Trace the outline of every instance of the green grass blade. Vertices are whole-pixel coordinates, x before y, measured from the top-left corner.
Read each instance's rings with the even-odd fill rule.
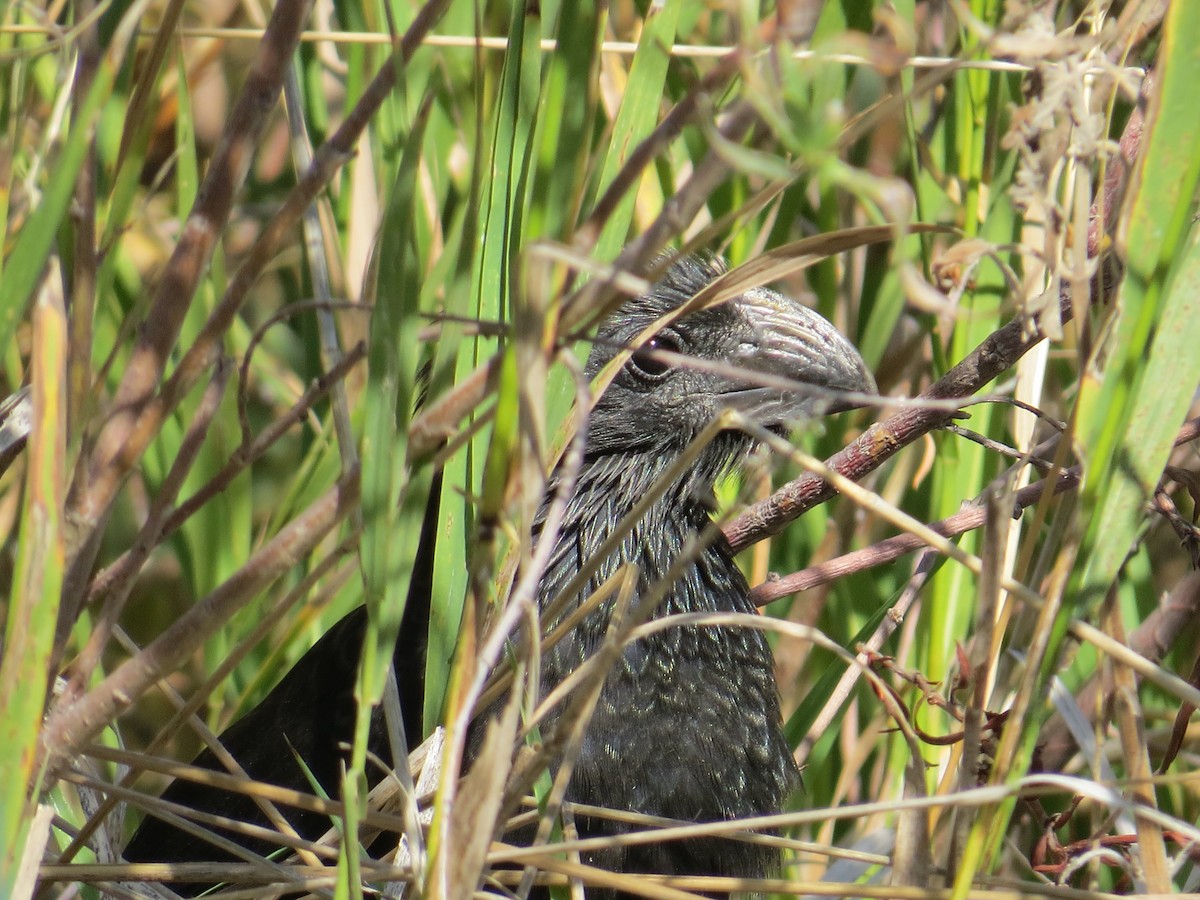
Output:
[[[11,896],[32,820],[30,788],[36,801],[42,773],[33,770],[45,702],[48,696],[51,661],[64,566],[63,508],[65,499],[66,320],[61,298],[50,295],[58,283],[58,272],[49,273],[34,313],[34,350],[32,378],[32,430],[29,441],[28,472],[17,547],[12,597],[9,602],[0,671],[0,812],[0,896]]]
[[[362,443],[363,531],[361,542],[364,593],[369,615],[355,696],[358,702],[354,749],[345,779],[346,833],[356,834],[365,801],[367,739],[372,711],[379,702],[408,595],[432,473],[429,466],[412,472],[408,470],[407,435],[418,389],[421,274],[411,231],[421,150],[429,109],[424,104],[411,126],[391,192],[377,248],[379,262],[368,352],[369,377],[364,399],[364,423]],[[357,874],[357,843],[350,842],[339,860],[338,896],[356,895],[360,890]]]
[[[101,58],[95,74],[95,79],[82,105],[77,111],[64,138],[59,155],[53,165],[53,173],[37,206],[17,235],[4,269],[4,278],[0,280],[0,347],[10,346],[19,320],[39,279],[75,191],[76,181],[93,141],[97,121],[110,95],[123,57],[125,41],[117,40]]]
[[[618,112],[612,128],[612,135],[599,183],[601,191],[607,190],[632,152],[657,124],[670,58],[670,49],[675,39],[677,26],[684,3],[679,0],[668,0],[660,6],[652,5],[643,26]],[[636,180],[614,209],[604,227],[593,251],[597,259],[612,260],[627,240],[636,201]]]

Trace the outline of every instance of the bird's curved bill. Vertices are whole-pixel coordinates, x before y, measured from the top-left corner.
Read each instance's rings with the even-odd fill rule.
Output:
[[[722,395],[723,403],[769,427],[786,425],[805,418],[811,418],[866,405],[877,392],[876,383],[857,349],[818,313],[775,291],[759,287],[734,300],[749,326],[747,339],[742,341],[730,362],[737,368],[745,382]]]

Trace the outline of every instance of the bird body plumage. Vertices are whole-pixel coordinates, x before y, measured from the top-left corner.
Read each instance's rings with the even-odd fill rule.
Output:
[[[684,625],[664,629],[630,644],[606,677],[573,771],[567,798],[576,802],[689,821],[725,821],[778,812],[799,778],[783,733],[771,651],[762,631],[744,628]],[[641,460],[591,460],[584,463],[540,591],[543,605],[549,604],[589,559],[596,569],[579,596],[562,610],[564,617],[626,564],[637,566],[636,598],[660,589],[668,572],[700,531],[710,524],[709,501],[693,484],[671,484],[607,557],[596,562],[596,553],[613,528],[646,493],[662,489],[655,482],[664,467],[655,454]],[[773,851],[760,845],[708,838],[661,844],[644,844],[592,853],[585,860],[613,871],[754,876],[770,870]],[[719,537],[681,568],[667,587],[655,616],[677,613],[752,613],[747,584],[723,538]],[[615,601],[607,600],[543,656],[542,690],[546,694],[601,647]],[[614,822],[593,818],[576,822],[582,836],[595,836],[629,830]]]
[[[670,484],[665,478],[684,449],[727,407],[777,431],[794,418],[818,414],[828,402],[822,390],[868,392],[874,387],[859,355],[823,318],[774,292],[757,288],[728,303],[691,312],[669,325],[619,369],[588,415],[585,449],[537,594],[541,612],[555,611],[550,630],[625,566],[636,566],[635,599],[662,593],[654,617],[683,613],[753,613],[746,582],[721,534],[695,541],[711,524],[714,482],[754,445],[738,431],[721,431]],[[567,800],[694,822],[726,821],[779,812],[799,777],[784,735],[770,647],[761,629],[677,624],[628,644],[607,674],[573,769]],[[763,845],[715,837],[627,846],[593,853],[585,861],[614,871],[737,876],[765,876],[778,865],[777,853]],[[675,264],[648,295],[629,301],[600,327],[586,370],[593,377],[649,326],[690,299],[721,272],[715,265],[688,259]],[[240,758],[253,732],[281,742],[297,721],[313,731],[313,715],[295,707],[314,677],[330,676],[321,693],[339,692],[349,707],[353,693],[353,667],[338,664],[333,674],[305,657],[261,705],[227,733],[226,745]],[[545,695],[602,646],[616,602],[611,597],[588,614],[542,655],[541,687]],[[163,829],[144,839],[142,829],[127,855],[140,860],[201,859],[194,846],[164,850]],[[247,769],[258,779],[306,789],[293,759],[264,760]],[[424,644],[411,644],[415,623],[402,631],[395,662],[407,675],[419,679]],[[362,631],[350,616],[313,648],[341,657]],[[333,760],[350,731],[332,729],[299,748]],[[597,817],[576,820],[582,837],[618,833],[628,827]],[[168,790],[209,812],[221,804],[179,783]],[[657,497],[623,534],[613,532],[648,495]],[[574,597],[559,595],[589,565],[593,571]],[[689,366],[657,349],[726,367]],[[546,523],[547,501],[534,524],[539,536]],[[237,809],[260,821],[262,816],[244,804]],[[554,474],[546,497],[553,497],[559,473]],[[197,764],[217,767],[202,755]]]

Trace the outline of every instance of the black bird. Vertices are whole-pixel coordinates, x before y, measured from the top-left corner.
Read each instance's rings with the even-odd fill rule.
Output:
[[[624,564],[638,565],[638,597],[663,582],[689,540],[711,523],[714,482],[755,445],[749,435],[733,430],[720,432],[681,477],[667,486],[658,483],[683,450],[724,409],[734,409],[777,433],[795,420],[851,404],[830,402],[830,392],[873,393],[874,383],[857,351],[822,317],[774,291],[758,287],[724,304],[690,313],[662,329],[622,367],[590,413],[583,461],[538,592],[542,611],[557,601],[559,622]],[[761,630],[727,627],[675,626],[631,644],[607,675],[571,778],[568,801],[697,822],[724,821],[778,812],[799,780],[784,734],[770,648]],[[259,705],[225,733],[222,741],[256,779],[308,790],[288,745],[300,752],[329,791],[336,791],[340,742],[351,736],[353,679],[364,619],[360,610],[333,627]],[[779,865],[775,851],[758,845],[708,837],[592,852],[583,861],[612,871],[753,877],[767,875]],[[696,295],[722,271],[719,264],[686,259],[676,264],[648,294],[625,303],[600,329],[586,368],[591,378],[649,326]],[[680,567],[654,615],[697,612],[754,613],[747,586],[726,541],[721,536]],[[396,657],[410,738],[420,734],[416,726],[428,606],[427,572],[410,600]],[[543,696],[601,647],[612,614],[611,600],[586,617],[543,657]],[[133,861],[185,861],[221,856],[188,834],[159,824],[141,827],[124,854]],[[246,798],[176,782],[165,798],[259,823],[265,819]],[[603,560],[595,557],[615,527],[640,500],[656,490],[661,496]],[[610,820],[583,818],[575,822],[583,838],[627,830]],[[559,594],[588,561],[598,564],[582,590],[563,604]],[[329,823],[301,815],[290,818],[305,837],[322,833]],[[711,364],[691,366],[656,349]],[[196,764],[219,768],[206,750]],[[271,847],[238,839],[262,853]],[[543,527],[545,504],[534,527]],[[420,560],[433,558],[427,545]]]

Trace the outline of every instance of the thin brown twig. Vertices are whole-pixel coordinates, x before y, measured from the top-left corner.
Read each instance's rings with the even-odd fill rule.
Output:
[[[752,589],[751,596],[756,605],[761,607],[782,598],[892,561],[908,553],[927,547],[927,543],[915,535],[902,534],[785,576],[774,577]],[[944,537],[955,537],[982,526],[986,517],[983,507],[972,507],[929,525],[930,529]],[[1048,478],[1015,491],[1012,497],[1014,518],[1019,518],[1026,509],[1039,502],[1049,482]],[[1054,496],[1079,486],[1080,470],[1077,465],[1060,473],[1054,484]],[[1200,438],[1200,416],[1183,423],[1173,444],[1178,447]]]
[[[134,568],[139,569],[162,538],[162,525],[176,499],[207,436],[210,423],[218,410],[233,367],[229,364],[218,364],[182,439],[178,452],[153,499],[149,512],[129,552],[136,561]],[[91,679],[123,610],[133,584],[132,579],[125,579],[119,589],[110,591],[105,596],[105,601],[84,647],[71,665],[70,685],[64,696],[71,698],[80,696]]]
[[[860,480],[904,447],[935,428],[950,422],[954,414],[943,410],[914,407],[902,410],[881,422],[874,423],[856,440],[827,461],[828,466],[851,480]],[[1009,368],[1022,356],[1043,339],[1041,329],[1030,330],[1029,324],[1019,318],[998,329],[941,379],[920,395],[922,399],[943,399],[968,396]],[[747,509],[726,527],[725,534],[735,552],[780,531],[788,524],[811,508],[832,498],[837,492],[816,475],[805,474],[786,485],[771,496]],[[1070,298],[1063,296],[1063,321],[1070,318]]]
[[[833,581],[839,578],[890,562],[908,553],[928,547],[926,542],[915,535],[902,534],[789,575],[772,579],[752,589],[751,596],[754,603],[760,607],[792,594]],[[967,509],[930,525],[931,530],[944,537],[954,537],[981,527],[986,519],[986,509],[981,506]],[[1040,481],[1016,491],[1012,499],[1014,517],[1019,517],[1024,510],[1040,500],[1048,482]],[[1073,489],[1079,485],[1079,468],[1073,467],[1060,475],[1055,485],[1055,495]]]
[[[68,313],[70,320],[68,364],[68,429],[82,421],[81,410],[85,409],[90,394],[97,270],[96,235],[96,147],[91,143],[77,179],[74,202],[75,212],[73,275]],[[75,95],[74,111],[77,116],[85,106],[84,100],[92,86],[101,55],[98,33],[99,23],[93,19],[79,35],[76,75],[73,87]],[[77,7],[78,15],[88,20],[95,7],[94,0],[83,0]]]
[[[211,786],[222,790],[257,797],[279,805],[332,817],[344,816],[344,807],[340,800],[321,797],[305,792],[197,766],[169,759],[93,743],[86,746],[82,752],[89,757],[134,769],[150,771],[173,778]],[[382,811],[371,809],[364,812],[363,824],[382,829],[400,832],[403,827],[403,819]],[[138,792],[127,789],[127,801],[146,804],[153,799]]]
[[[250,823],[245,823],[216,814],[193,809],[161,798],[155,798],[147,804],[162,821],[183,831],[209,841],[216,849],[253,864],[260,865],[270,870],[273,878],[286,884],[293,876],[290,867],[284,867],[253,852],[215,829],[223,829],[241,836],[276,842],[289,847],[300,849],[307,843],[290,829],[277,833],[273,829]],[[72,766],[63,766],[58,774],[62,781],[109,794],[112,798],[129,802],[146,801],[141,795],[122,786],[107,783],[84,773]],[[316,855],[309,852],[306,862],[311,865],[321,862]]]

